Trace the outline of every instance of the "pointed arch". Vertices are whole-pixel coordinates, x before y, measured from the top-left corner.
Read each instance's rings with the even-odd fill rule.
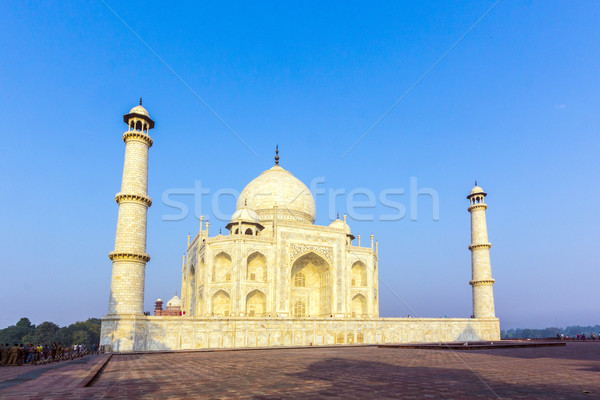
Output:
[[[261,290],[255,289],[249,293],[246,297],[246,315],[252,317],[262,317],[266,315],[266,296]]]
[[[214,257],[213,261],[212,282],[227,282],[231,280],[231,271],[232,263],[231,256],[225,252],[220,252]]]
[[[352,317],[365,317],[367,313],[366,311],[366,307],[367,303],[366,299],[363,294],[358,294],[352,298],[352,305],[351,303],[352,311]]]
[[[226,316],[226,317],[230,316],[231,308],[231,302],[229,293],[224,290],[218,290],[212,297],[212,312],[211,310],[213,316]]]
[[[365,264],[361,261],[356,261],[351,268],[351,287],[363,287],[367,286],[367,269]]]
[[[204,311],[204,297],[203,293],[201,289],[198,289],[197,292],[196,296],[195,315],[191,313],[191,316],[199,316],[203,315]]]
[[[267,278],[267,261],[266,256],[261,253],[257,251],[249,255],[247,259],[246,274],[247,280],[264,282]]]
[[[196,274],[195,267],[192,263],[188,273],[188,277],[187,298],[187,308],[186,313],[191,316],[195,316],[196,292]]]

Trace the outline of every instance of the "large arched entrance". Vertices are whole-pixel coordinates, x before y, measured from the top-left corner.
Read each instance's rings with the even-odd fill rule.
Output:
[[[332,292],[331,276],[329,264],[321,257],[316,254],[311,252],[297,259],[293,264],[291,270],[291,294],[290,311],[294,317],[327,317],[331,315]]]

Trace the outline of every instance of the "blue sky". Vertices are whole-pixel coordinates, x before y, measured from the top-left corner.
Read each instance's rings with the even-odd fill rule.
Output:
[[[597,39],[600,4],[593,1],[500,1],[350,153],[343,155],[495,2],[489,1],[453,2],[313,2],[268,2],[201,4],[194,2],[1,2],[0,52],[0,182],[0,241],[2,282],[0,328],[27,316],[35,323],[49,320],[62,324],[102,315],[107,311],[111,264],[106,254],[113,249],[117,210],[113,195],[119,191],[124,151],[122,116],[142,97],[157,127],[151,133],[149,193],[155,202],[149,211],[148,252],[152,257],[146,272],[146,310],[151,310],[156,297],[168,298],[180,290],[180,267],[188,233],[196,233],[199,223],[192,213],[180,222],[163,220],[174,211],[161,201],[164,192],[176,188],[193,188],[197,180],[212,192],[227,187],[239,190],[272,163],[274,145],[280,145],[281,165],[309,185],[314,178],[325,177],[325,190],[367,188],[377,195],[388,188],[405,188],[406,194],[394,198],[409,208],[410,178],[416,177],[419,188],[433,188],[439,195],[439,221],[432,221],[430,198],[420,196],[418,220],[382,221],[377,217],[390,211],[378,203],[373,221],[349,221],[354,232],[366,239],[372,231],[380,244],[380,277],[403,301],[381,284],[381,316],[469,316],[471,312],[468,193],[476,178],[488,193],[488,223],[497,312],[503,328],[599,323],[598,290],[600,271],[597,250],[600,237],[598,205],[600,105],[600,43]],[[317,224],[329,224],[329,196],[317,196]],[[201,211],[210,218],[213,235],[228,222],[213,217],[208,196]],[[219,205],[224,212],[233,213],[234,201],[229,197]],[[345,213],[346,198],[339,196],[334,209]],[[223,119],[248,146],[244,145],[219,119]],[[179,199],[192,208],[191,195]]]

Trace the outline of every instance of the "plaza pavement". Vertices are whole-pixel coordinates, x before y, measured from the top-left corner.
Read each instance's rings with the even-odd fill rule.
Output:
[[[289,398],[313,399],[319,398],[362,399],[399,398],[410,399],[600,399],[600,342],[572,342],[563,347],[508,348],[464,351],[365,347],[353,347],[194,352],[115,355],[106,362],[107,355],[51,365],[0,368],[0,399],[40,398],[69,399],[73,398],[92,399],[135,398],[157,399],[168,398],[249,398],[266,399]],[[90,371],[94,371],[95,379],[90,382]]]

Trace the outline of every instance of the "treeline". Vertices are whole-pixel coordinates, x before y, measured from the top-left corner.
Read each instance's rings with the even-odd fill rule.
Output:
[[[68,326],[61,327],[51,322],[44,322],[36,326],[32,324],[28,318],[21,318],[16,324],[0,330],[0,343],[19,344],[34,344],[49,345],[54,342],[61,343],[63,347],[78,344],[85,344],[89,349],[93,343],[98,344],[100,336],[100,328],[101,320],[96,318],[91,318],[83,322],[78,321]]]
[[[563,334],[570,337],[575,337],[579,334],[585,334],[588,338],[593,332],[600,337],[600,325],[590,326],[576,326],[569,326],[566,328],[551,327],[542,329],[510,329],[501,331],[501,337],[504,339],[525,338],[523,339],[534,338],[544,338],[555,337],[559,334]]]

